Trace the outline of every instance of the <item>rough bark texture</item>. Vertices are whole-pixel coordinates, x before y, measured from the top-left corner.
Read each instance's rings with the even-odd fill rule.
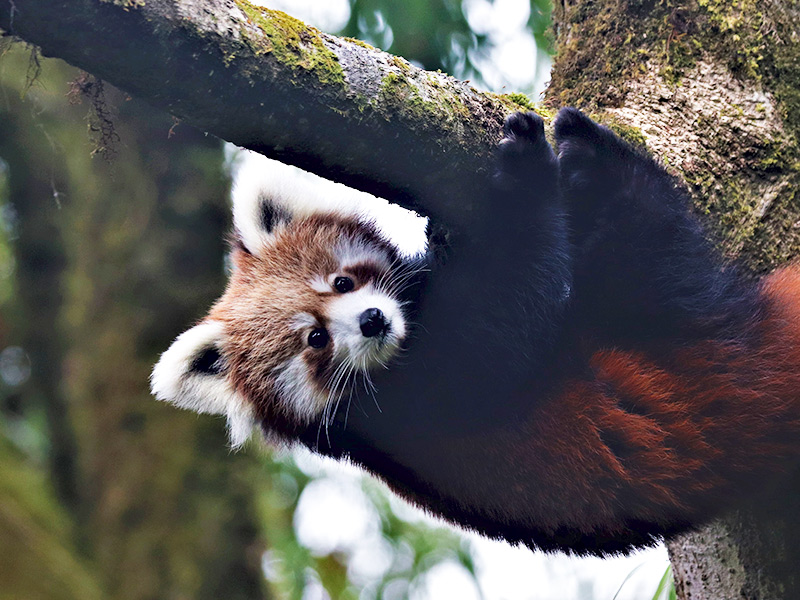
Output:
[[[555,11],[558,53],[547,101],[553,106],[572,104],[588,110],[633,141],[644,145],[687,182],[698,212],[714,233],[725,253],[746,265],[755,274],[766,272],[783,262],[800,256],[800,146],[800,5],[794,0],[695,0],[659,2],[643,0],[622,0],[600,3],[589,0],[558,1]],[[730,515],[697,532],[668,543],[679,598],[696,600],[797,598],[800,590],[796,566],[800,563],[800,486],[796,481],[783,484],[761,498],[751,509]]]
[[[468,207],[459,202],[484,169],[506,113],[521,107],[510,97],[480,92],[442,73],[423,71],[398,58],[359,42],[329,36],[282,13],[252,6],[245,0],[114,0],[0,0],[0,28],[40,47],[45,54],[57,56],[224,139],[350,185],[441,216],[455,225]]]

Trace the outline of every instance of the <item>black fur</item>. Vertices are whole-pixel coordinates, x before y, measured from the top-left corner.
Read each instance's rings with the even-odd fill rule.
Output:
[[[261,225],[264,230],[271,233],[277,225],[281,223],[288,223],[291,219],[291,215],[282,207],[277,205],[268,198],[261,198],[260,206],[261,212]]]
[[[190,371],[195,373],[199,373],[207,375],[217,375],[223,372],[225,368],[225,362],[219,350],[216,347],[212,346],[203,350],[195,359],[191,364]]]
[[[433,263],[435,271],[419,289],[408,355],[376,378],[380,410],[362,410],[340,411],[326,436],[318,437],[319,423],[311,423],[302,441],[317,451],[339,457],[347,456],[387,480],[397,491],[448,519],[487,535],[543,549],[589,554],[617,553],[648,545],[691,525],[675,515],[653,523],[626,517],[615,531],[564,526],[554,529],[519,523],[513,507],[493,508],[498,498],[516,498],[508,489],[525,473],[525,465],[496,457],[465,459],[458,442],[506,432],[531,412],[531,406],[554,399],[563,381],[587,375],[583,347],[632,347],[654,350],[709,339],[728,339],[739,334],[760,309],[754,286],[741,280],[732,269],[723,267],[688,208],[688,196],[657,163],[575,109],[563,109],[555,121],[558,159],[545,139],[542,120],[532,112],[509,117],[497,155],[497,169],[482,194],[485,213],[475,215],[469,237],[437,236],[436,245],[448,244]],[[361,398],[360,405],[368,408],[373,401]],[[525,495],[512,500],[524,507]]]
[[[576,109],[566,108],[560,112],[554,126],[562,172],[560,188],[569,206],[574,270],[575,303],[572,322],[576,328],[592,332],[611,343],[644,342],[657,347],[665,337],[673,338],[677,332],[691,340],[717,334],[727,322],[735,331],[755,305],[755,287],[744,282],[734,268],[720,268],[720,259],[710,245],[699,222],[690,213],[688,196],[682,187],[651,158],[625,142],[605,127],[599,126]]]

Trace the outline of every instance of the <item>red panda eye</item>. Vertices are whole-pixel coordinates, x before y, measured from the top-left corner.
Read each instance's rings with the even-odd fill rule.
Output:
[[[319,349],[324,348],[328,343],[330,338],[328,333],[326,329],[322,328],[317,328],[310,332],[308,338],[308,342],[309,346]]]
[[[334,287],[338,293],[345,293],[349,292],[353,290],[355,286],[353,281],[350,277],[337,277],[334,281]]]

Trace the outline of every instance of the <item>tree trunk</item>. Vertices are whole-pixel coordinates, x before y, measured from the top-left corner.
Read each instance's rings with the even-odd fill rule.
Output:
[[[460,192],[474,184],[464,173],[480,172],[496,140],[503,114],[516,106],[512,100],[481,93],[440,74],[422,72],[403,61],[355,42],[332,38],[273,11],[253,8],[243,0],[197,0],[176,3],[165,0],[71,0],[0,0],[0,27],[73,62],[219,136],[337,180],[411,206],[412,195],[424,211],[456,225],[468,207],[459,203]],[[557,55],[548,101],[551,106],[572,104],[591,111],[628,139],[645,145],[687,181],[697,209],[726,253],[758,275],[797,254],[800,249],[800,211],[796,196],[800,183],[800,38],[800,8],[794,0],[686,0],[682,2],[647,0],[561,0],[555,10]],[[701,531],[669,543],[681,598],[794,598],[799,590],[792,568],[800,557],[796,507],[791,505],[800,488],[786,484],[755,509],[730,516]]]
[[[557,54],[546,102],[553,106],[575,105],[593,112],[624,136],[643,144],[687,182],[698,214],[705,220],[725,253],[746,265],[755,274],[763,273],[800,254],[800,7],[791,0],[749,0],[742,2],[691,0],[681,2],[564,0],[556,5]],[[751,509],[741,511],[668,543],[679,598],[697,600],[798,598],[800,589],[797,567],[800,562],[800,482],[786,482]]]

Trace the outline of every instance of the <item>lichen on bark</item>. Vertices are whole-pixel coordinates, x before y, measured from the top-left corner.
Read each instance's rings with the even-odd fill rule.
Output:
[[[321,84],[344,84],[344,74],[336,54],[326,46],[319,31],[280,11],[255,6],[246,0],[235,0],[237,5],[247,16],[251,23],[257,26],[261,35],[254,35],[243,27],[242,35],[255,54],[272,53],[276,59],[293,70],[300,69],[313,73]]]
[[[697,211],[724,252],[759,274],[800,255],[800,4],[795,0],[619,0],[602,4],[588,0],[561,0],[555,13],[558,49],[547,101],[553,107],[566,104],[581,106],[619,132],[629,127],[627,138],[637,138],[687,184]],[[717,600],[721,598],[776,599],[797,597],[800,586],[795,567],[800,560],[799,481],[791,481],[754,506],[669,543],[679,597],[683,600]]]
[[[571,104],[592,110],[603,121],[611,118],[613,128],[624,135],[626,127],[635,127],[642,135],[638,138],[687,183],[697,209],[728,256],[736,257],[756,272],[765,272],[800,252],[800,217],[796,196],[800,183],[800,39],[797,3],[760,0],[692,0],[660,3],[630,0],[608,3],[564,2],[557,14],[559,51],[547,100],[552,104]]]

